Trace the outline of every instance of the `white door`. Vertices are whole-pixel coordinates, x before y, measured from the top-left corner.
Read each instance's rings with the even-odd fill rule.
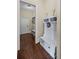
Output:
[[[21,17],[20,22],[20,34],[30,33],[31,31],[29,26],[30,24],[29,19],[25,17]]]

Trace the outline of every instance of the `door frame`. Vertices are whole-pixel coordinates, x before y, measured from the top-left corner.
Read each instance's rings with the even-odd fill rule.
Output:
[[[36,26],[37,28],[36,23],[37,18],[36,15],[37,10],[36,12],[37,6],[38,5],[35,5],[31,3],[30,3],[27,1],[21,0],[17,0],[17,51],[21,50],[20,49],[20,1],[25,2],[23,3],[28,3],[34,6],[35,6],[35,18],[36,16],[35,23],[35,43],[36,41],[36,35],[37,37],[36,32]]]

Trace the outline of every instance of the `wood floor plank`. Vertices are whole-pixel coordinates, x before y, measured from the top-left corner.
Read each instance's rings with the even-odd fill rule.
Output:
[[[35,44],[35,40],[33,36],[32,35],[28,33],[29,34],[24,34],[20,36],[20,52],[19,50],[17,59],[53,59],[41,46],[40,44]]]

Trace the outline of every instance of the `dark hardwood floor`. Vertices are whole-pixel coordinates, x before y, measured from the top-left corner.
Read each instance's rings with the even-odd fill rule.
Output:
[[[17,59],[52,59],[52,57],[42,48],[40,44],[35,44],[34,38],[31,34],[27,33],[29,34],[24,34],[20,36],[20,51],[18,51],[18,54]]]

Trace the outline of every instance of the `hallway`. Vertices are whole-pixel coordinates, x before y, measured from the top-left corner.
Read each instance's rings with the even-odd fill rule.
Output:
[[[52,59],[52,57],[39,45],[41,44],[37,44],[36,46],[34,39],[34,38],[31,34],[27,33],[29,34],[24,34],[20,36],[20,45],[21,43],[20,48],[21,48],[19,52],[18,53],[18,59]]]

